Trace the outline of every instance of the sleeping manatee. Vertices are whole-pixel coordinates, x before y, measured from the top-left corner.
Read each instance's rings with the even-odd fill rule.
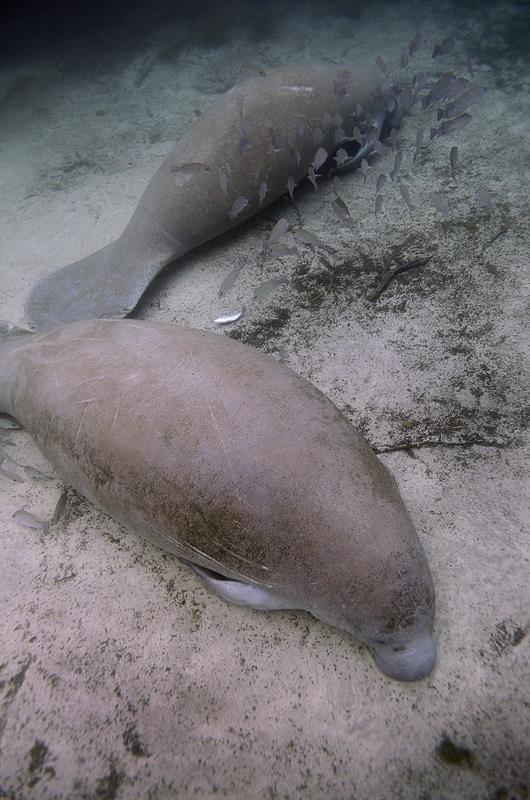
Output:
[[[323,394],[293,371],[251,348],[227,338],[198,330],[133,320],[99,320],[70,323],[42,333],[22,335],[5,327],[0,352],[0,410],[13,416],[30,431],[41,450],[64,479],[118,520],[186,561],[227,600],[261,609],[302,609],[366,642],[373,650],[377,664],[388,676],[405,681],[423,678],[431,672],[436,658],[433,639],[434,589],[425,554],[393,480],[360,435]]]
[[[232,88],[199,119],[170,152],[147,187],[121,237],[82,260],[51,273],[34,286],[25,309],[33,326],[42,331],[63,322],[95,318],[121,318],[132,312],[146,288],[163,267],[199,245],[232,228],[287,192],[309,175],[314,183],[324,160],[342,146],[352,151],[340,168],[356,167],[373,148],[390,107],[395,118],[399,113],[392,91],[380,70],[374,68],[355,75],[336,66],[307,64],[273,69],[264,76],[253,77]],[[360,142],[351,140],[354,126],[360,130]]]

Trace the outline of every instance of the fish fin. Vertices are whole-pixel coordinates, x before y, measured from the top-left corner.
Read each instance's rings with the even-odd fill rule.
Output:
[[[249,607],[255,610],[265,611],[292,608],[293,606],[269,589],[265,587],[249,582],[227,578],[221,574],[186,560],[185,563],[213,590],[225,600],[234,604]]]

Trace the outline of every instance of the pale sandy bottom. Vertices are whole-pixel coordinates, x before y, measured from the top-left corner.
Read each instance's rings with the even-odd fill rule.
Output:
[[[313,798],[393,800],[400,798],[499,800],[528,797],[528,541],[530,486],[526,446],[528,370],[529,78],[521,67],[481,64],[475,78],[489,90],[464,131],[428,143],[413,162],[416,128],[430,126],[433,114],[416,109],[399,134],[404,150],[402,173],[417,209],[409,216],[394,185],[387,181],[384,210],[375,219],[373,209],[376,176],[391,169],[393,155],[374,162],[365,186],[359,173],[343,176],[341,193],[355,221],[351,232],[333,215],[331,184],[296,191],[295,204],[283,199],[244,226],[190,255],[156,281],[136,316],[187,325],[230,334],[286,362],[326,393],[365,434],[395,476],[427,553],[437,589],[438,666],[430,678],[413,686],[391,682],[377,670],[366,647],[301,613],[257,613],[230,606],[207,591],[179,562],[138,539],[74,494],[60,523],[47,536],[15,524],[11,514],[22,507],[49,518],[63,486],[58,480],[13,483],[1,476],[0,796],[10,798],[117,798]],[[215,49],[189,48],[172,59],[154,56],[182,35],[176,26],[128,55],[110,72],[90,61],[77,73],[50,59],[6,69],[0,77],[1,272],[0,317],[22,323],[24,299],[35,279],[104,245],[119,234],[148,181],[176,138],[215,97],[252,68],[308,59],[360,63],[380,53],[393,65],[418,26],[426,42],[406,75],[422,68],[429,76],[455,67],[454,57],[430,60],[432,44],[447,34],[449,22],[401,9],[351,20],[284,19],[275,37],[252,45],[235,39]],[[282,216],[316,234],[337,252],[320,255],[301,245],[291,258],[265,259],[260,251],[271,227]],[[429,266],[401,275],[375,303],[369,299],[394,248],[414,233],[403,258],[433,255]],[[21,462],[51,472],[23,430],[4,449]],[[226,299],[216,297],[221,281],[242,256],[249,262]],[[269,277],[282,275],[290,281],[260,302],[252,299],[254,288]],[[246,304],[246,318],[221,332],[212,319]],[[441,191],[451,208],[445,220],[428,204],[431,191]],[[494,210],[480,209],[474,193],[480,185],[492,193]],[[453,144],[459,145],[461,165],[453,180],[447,158]],[[457,46],[465,50],[465,29]]]

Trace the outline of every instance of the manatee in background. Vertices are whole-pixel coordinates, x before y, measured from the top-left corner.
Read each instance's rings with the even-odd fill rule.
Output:
[[[25,308],[32,325],[42,331],[63,322],[95,318],[120,318],[132,312],[149,283],[162,268],[187,252],[245,220],[289,190],[309,175],[313,182],[323,161],[343,144],[353,152],[342,167],[356,166],[372,149],[382,127],[387,108],[398,108],[381,71],[375,68],[356,75],[334,66],[310,64],[273,69],[263,77],[253,77],[232,88],[202,116],[172,149],[146,189],[121,237],[84,259],[54,272],[35,285]],[[360,128],[362,147],[351,139],[354,127]]]
[[[392,478],[362,438],[328,398],[293,371],[249,347],[221,336],[188,328],[131,320],[73,322],[42,333],[25,336],[7,328],[0,349],[0,410],[14,416],[30,431],[39,447],[64,479],[120,522],[192,564],[206,582],[228,600],[261,609],[305,609],[318,618],[370,644],[379,667],[391,677],[410,681],[429,675],[437,658],[433,641],[434,589],[424,551]]]

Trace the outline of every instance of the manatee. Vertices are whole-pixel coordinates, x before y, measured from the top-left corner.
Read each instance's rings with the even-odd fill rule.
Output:
[[[121,237],[84,259],[51,273],[33,287],[25,309],[32,326],[42,331],[63,322],[95,318],[121,318],[131,313],[148,285],[165,266],[198,246],[254,215],[258,210],[283,195],[310,174],[314,182],[315,157],[320,148],[331,156],[341,145],[352,151],[343,168],[355,167],[369,153],[379,135],[388,107],[399,113],[381,70],[373,69],[354,75],[333,65],[304,65],[273,69],[264,76],[253,77],[232,88],[200,118],[172,149],[147,187]],[[347,140],[355,126],[362,128],[362,144]]]
[[[92,320],[65,324],[45,332],[23,335],[5,329],[0,351],[0,410],[16,418],[32,435],[41,451],[65,480],[117,520],[190,564],[206,583],[230,601],[260,609],[301,609],[369,644],[380,668],[393,679],[414,680],[429,675],[437,657],[432,636],[435,597],[425,553],[393,480],[362,437],[325,395],[290,369],[247,346],[226,337],[194,329],[134,320]]]

